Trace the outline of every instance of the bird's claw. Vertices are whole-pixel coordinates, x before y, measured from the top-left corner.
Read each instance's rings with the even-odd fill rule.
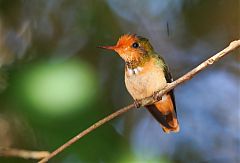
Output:
[[[141,106],[141,104],[139,100],[135,100],[134,103],[134,104],[136,108],[140,108]]]
[[[153,98],[155,101],[159,101],[163,98],[162,97],[158,95],[158,92],[154,92],[153,94]]]

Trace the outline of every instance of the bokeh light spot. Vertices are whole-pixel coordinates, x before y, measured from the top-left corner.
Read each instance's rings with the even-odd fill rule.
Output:
[[[33,108],[38,110],[38,112],[45,113],[52,115],[63,115],[72,112],[77,109],[82,109],[89,103],[96,98],[96,92],[97,88],[96,79],[96,75],[91,66],[82,61],[69,61],[62,63],[43,63],[35,65],[25,72],[21,80],[20,89],[23,95],[23,100],[29,104]]]

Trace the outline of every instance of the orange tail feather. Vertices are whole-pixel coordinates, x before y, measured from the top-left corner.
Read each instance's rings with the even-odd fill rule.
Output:
[[[174,101],[174,99],[172,99],[171,94],[167,94],[162,97],[162,100],[159,101],[151,105],[146,106],[146,107],[148,110],[159,123],[161,124],[163,131],[167,133],[172,132],[178,132],[179,130],[179,125],[177,117],[176,112]]]

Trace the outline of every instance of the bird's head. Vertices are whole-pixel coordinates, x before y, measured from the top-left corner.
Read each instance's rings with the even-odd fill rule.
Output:
[[[153,48],[148,40],[149,39],[147,39],[143,37],[131,34],[126,34],[122,36],[121,36],[118,41],[116,45],[112,46],[100,46],[100,48],[116,51],[125,62],[130,62],[139,61],[144,58],[146,57],[153,52]]]

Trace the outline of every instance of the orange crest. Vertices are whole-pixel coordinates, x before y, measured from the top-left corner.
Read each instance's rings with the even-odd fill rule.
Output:
[[[142,56],[143,50],[140,48],[138,47],[140,46],[139,37],[134,34],[126,34],[122,36],[121,36],[118,41],[116,45],[114,46],[102,46],[100,47],[105,49],[112,50],[113,50],[117,52],[120,56],[122,58],[127,62],[138,61],[139,61]],[[135,45],[137,46],[134,46]]]
[[[135,34],[134,35],[132,34],[126,34],[122,36],[121,36],[118,41],[116,46],[119,47],[130,46],[135,42],[137,41],[137,38]]]
[[[136,35],[128,34],[124,34],[126,35],[121,36],[118,41],[116,47],[115,51],[126,61],[129,62],[136,60],[140,60],[139,59],[141,56],[140,50],[133,47],[133,44],[138,42],[138,39]]]

